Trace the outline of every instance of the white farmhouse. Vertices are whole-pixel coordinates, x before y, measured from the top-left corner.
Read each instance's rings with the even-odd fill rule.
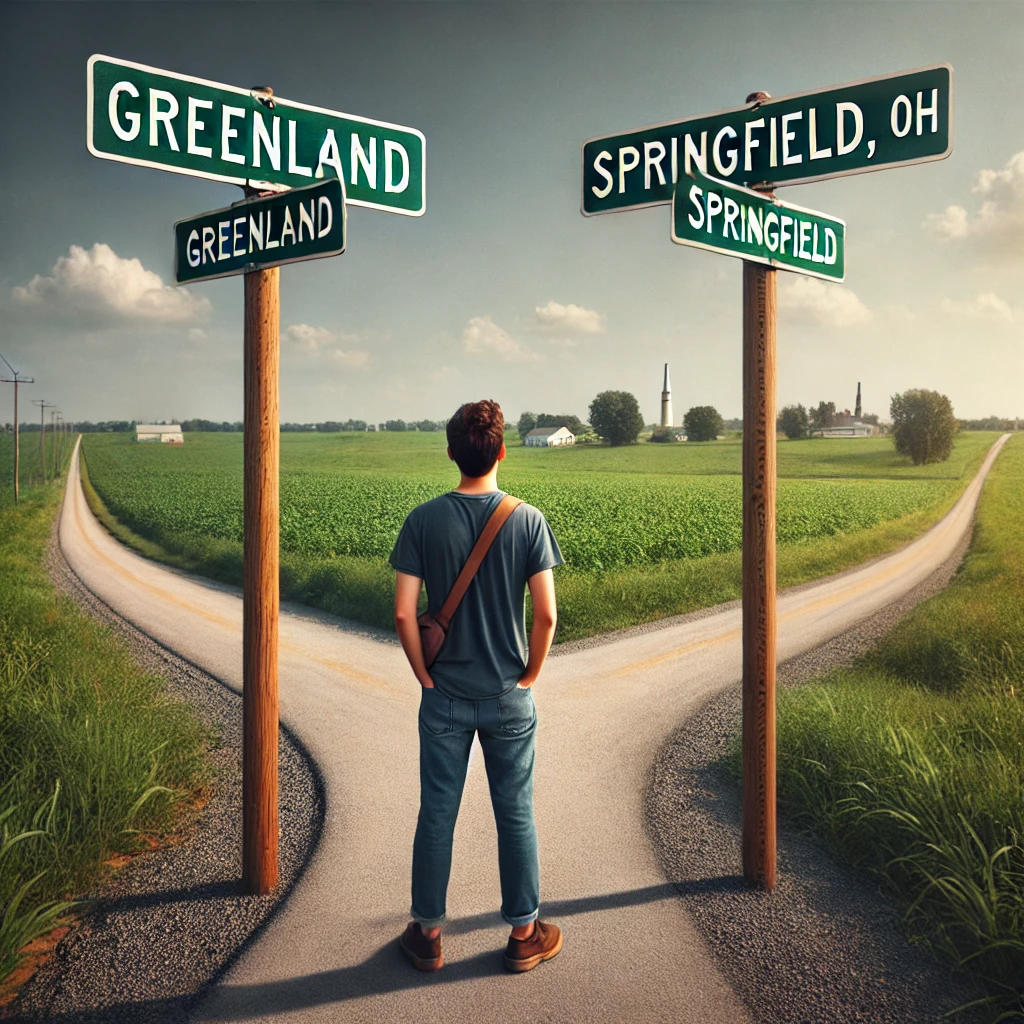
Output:
[[[527,434],[525,441],[525,446],[546,447],[569,445],[575,444],[576,437],[566,426],[559,427],[542,427],[536,428]]]
[[[137,424],[137,442],[153,442],[175,444],[183,444],[184,440],[181,425],[173,424],[165,424],[151,425]]]

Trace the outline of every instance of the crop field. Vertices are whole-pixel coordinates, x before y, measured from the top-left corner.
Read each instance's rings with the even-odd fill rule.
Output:
[[[700,446],[583,447],[548,451],[511,446],[498,483],[542,510],[554,529],[567,563],[560,576],[606,581],[614,575],[670,571],[672,567],[738,552],[741,544],[740,442],[736,441]],[[282,435],[281,545],[292,566],[353,559],[381,567],[410,508],[457,485],[457,472],[446,458],[443,434],[384,434]],[[112,517],[135,534],[181,556],[201,572],[214,550],[223,567],[225,552],[240,551],[242,532],[242,447],[240,434],[189,434],[184,447],[138,445],[129,435],[86,435],[84,446],[90,483]],[[777,535],[781,546],[807,546],[826,539],[846,537],[934,513],[948,505],[970,477],[995,434],[963,434],[949,463],[916,468],[894,453],[889,438],[780,443]],[[625,604],[634,581],[615,582]],[[654,605],[642,614],[647,619],[667,612]]]

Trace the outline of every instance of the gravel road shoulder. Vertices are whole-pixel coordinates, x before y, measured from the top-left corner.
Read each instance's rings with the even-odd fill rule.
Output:
[[[938,964],[927,952],[906,942],[897,911],[870,879],[840,863],[825,846],[779,822],[778,843],[779,882],[771,894],[749,890],[742,878],[741,847],[742,806],[740,789],[716,764],[741,728],[741,693],[738,686],[714,697],[669,740],[652,767],[645,796],[647,827],[668,878],[673,882],[728,978],[759,1024],[935,1024],[950,1010],[979,997],[971,981]],[[970,539],[970,531],[949,561],[899,601],[822,646],[779,667],[779,685],[796,685],[822,672],[847,663],[874,645],[911,607],[942,589],[956,572]],[[981,1020],[980,1015],[959,1015],[958,1022]]]
[[[215,773],[213,796],[203,808],[186,816],[178,843],[136,857],[87,897],[97,900],[79,927],[71,930],[9,1008],[10,1019],[25,1024],[60,1021],[64,1024],[175,1024],[186,1021],[199,993],[219,977],[261,930],[291,890],[315,851],[324,817],[324,789],[318,770],[297,739],[282,727],[279,740],[280,836],[280,885],[274,894],[254,897],[241,892],[241,696],[172,653],[122,619],[84,587],[65,562],[53,534],[47,564],[56,587],[121,635],[140,665],[165,679],[168,693],[189,703],[220,737],[210,754]]]

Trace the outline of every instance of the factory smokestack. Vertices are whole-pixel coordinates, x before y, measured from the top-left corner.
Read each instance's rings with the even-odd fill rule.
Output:
[[[854,417],[858,422],[861,418],[862,413],[861,390],[861,383],[858,382]]]
[[[673,422],[669,373],[669,366],[667,362],[664,366],[664,378],[663,389],[661,399],[661,427],[669,427],[673,426]]]

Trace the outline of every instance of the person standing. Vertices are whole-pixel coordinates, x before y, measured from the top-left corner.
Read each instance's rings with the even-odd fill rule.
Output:
[[[563,946],[560,928],[539,918],[539,864],[533,810],[533,775],[537,715],[532,690],[551,647],[557,619],[552,568],[564,562],[552,530],[539,510],[506,495],[497,485],[498,464],[505,458],[504,418],[498,403],[487,400],[462,405],[447,423],[448,455],[462,473],[458,488],[416,507],[406,518],[389,560],[396,573],[395,625],[407,659],[422,688],[419,715],[420,761],[420,808],[413,847],[411,921],[398,942],[419,970],[437,970],[443,966],[440,932],[444,921],[454,832],[474,735],[479,735],[497,828],[502,919],[512,927],[503,962],[511,972],[526,971],[555,956]],[[497,510],[496,523],[505,518],[450,620],[442,646],[428,669],[417,615],[421,589],[425,583],[429,613],[438,616],[479,537]],[[533,621],[527,645],[524,605],[526,587],[531,594]]]

